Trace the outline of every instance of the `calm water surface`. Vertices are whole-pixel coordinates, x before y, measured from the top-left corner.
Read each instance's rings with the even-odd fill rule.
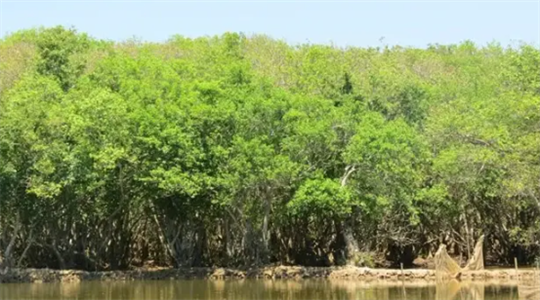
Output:
[[[339,281],[318,280],[284,281],[249,280],[237,281],[182,280],[164,281],[97,282],[66,283],[0,284],[0,299],[104,299],[108,300],[119,299],[163,299],[238,300],[248,299],[275,300],[301,300],[306,299],[320,300],[324,299],[367,300],[492,300],[518,299],[518,286],[514,284],[496,284],[461,282],[453,281],[439,284],[431,283],[369,282],[343,280]]]

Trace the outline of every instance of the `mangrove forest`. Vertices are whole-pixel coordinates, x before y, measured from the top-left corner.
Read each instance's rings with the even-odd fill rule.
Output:
[[[366,48],[311,44],[294,45],[263,35],[235,33],[195,38],[176,35],[163,42],[99,40],[72,28],[52,27],[16,31],[0,40],[0,267],[98,270],[119,270],[144,266],[185,267],[249,267],[275,264],[313,266],[413,266],[414,259],[432,257],[442,243],[452,257],[471,258],[477,238],[484,236],[485,265],[530,264],[540,261],[540,50],[533,45],[506,46],[495,43],[479,46],[470,41],[449,45],[434,44],[422,48],[385,46]]]

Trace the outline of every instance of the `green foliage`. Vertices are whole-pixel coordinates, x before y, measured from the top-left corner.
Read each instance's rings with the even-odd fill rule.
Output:
[[[374,253],[364,252],[359,252],[361,253],[356,253],[354,262],[356,266],[361,267],[375,268],[375,255]]]
[[[292,199],[287,205],[293,214],[305,217],[312,215],[319,216],[327,215],[332,216],[342,217],[350,212],[350,196],[346,189],[342,189],[339,183],[333,180],[321,178],[322,179],[310,179],[300,186],[294,197]]]
[[[10,236],[17,236],[13,254],[24,266],[96,269],[126,268],[151,259],[161,265],[189,266],[212,265],[248,265],[271,262],[322,265],[341,262],[353,239],[359,244],[354,260],[358,265],[374,266],[376,257],[387,255],[388,260],[403,261],[404,252],[411,256],[435,251],[440,241],[454,243],[452,250],[466,254],[477,234],[486,233],[489,257],[499,262],[511,260],[517,250],[525,261],[532,263],[540,250],[540,191],[537,186],[540,173],[540,50],[526,45],[518,49],[505,49],[495,43],[482,48],[471,43],[415,49],[398,47],[381,49],[338,48],[319,45],[294,46],[262,36],[247,36],[235,33],[193,39],[177,36],[162,44],[131,41],[120,43],[97,41],[72,29],[57,27],[19,31],[0,41],[0,101],[0,250],[7,248]]]
[[[14,41],[28,43],[35,45],[39,58],[36,65],[36,69],[40,74],[53,76],[57,79],[64,90],[67,90],[73,86],[78,76],[80,76],[85,66],[84,58],[78,55],[87,51],[91,45],[91,40],[84,34],[79,34],[73,29],[66,29],[59,26],[51,28],[42,28],[34,30],[23,31],[15,34],[7,40],[11,42]]]

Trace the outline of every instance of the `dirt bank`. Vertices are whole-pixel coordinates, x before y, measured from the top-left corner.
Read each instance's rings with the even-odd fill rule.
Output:
[[[181,279],[241,279],[250,278],[273,279],[291,279],[314,278],[366,280],[413,280],[436,281],[435,270],[421,269],[407,269],[403,271],[394,269],[376,269],[353,267],[332,267],[326,268],[291,266],[278,266],[276,267],[268,267],[246,270],[241,270],[222,268],[193,268],[171,269],[143,269],[124,271],[91,272],[75,270],[27,269],[12,269],[0,275],[0,283],[21,282],[69,282],[89,280],[119,281],[134,280],[158,280]],[[533,270],[525,270],[500,269],[494,270],[464,272],[460,279],[469,280],[488,280],[492,279],[509,280],[520,278],[534,278],[540,276],[540,272]]]

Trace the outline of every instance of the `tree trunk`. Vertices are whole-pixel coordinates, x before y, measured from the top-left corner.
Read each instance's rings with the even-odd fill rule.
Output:
[[[467,253],[467,257],[469,258],[471,257],[470,244],[470,232],[467,219],[465,213],[463,213],[462,216],[464,223],[466,234],[466,239]]]
[[[341,232],[343,239],[345,243],[345,256],[346,264],[351,265],[356,264],[357,253],[359,252],[358,244],[354,236],[352,228],[352,221],[353,215],[348,216],[346,220],[341,222]],[[348,179],[352,173],[357,169],[353,164],[352,166],[346,166],[345,172],[341,180],[341,188],[345,187]]]
[[[349,265],[355,265],[356,263],[357,256],[359,249],[358,243],[355,238],[352,229],[350,222],[350,217],[349,220],[343,222],[342,232],[343,236],[343,239],[345,243],[345,247],[346,263]]]
[[[2,264],[0,267],[4,268],[4,271],[7,271],[11,266],[12,268],[12,252],[16,241],[17,235],[21,227],[21,223],[17,220],[9,243],[4,253],[4,260]]]
[[[32,245],[34,241],[33,235],[33,231],[30,231],[29,237],[27,240],[27,244],[20,257],[17,263],[17,267],[21,267],[22,262],[24,258],[25,258],[28,251]]]
[[[264,213],[263,224],[262,229],[263,251],[263,255],[264,257],[263,261],[266,262],[268,257],[269,249],[270,232],[268,228],[270,211],[271,209],[271,205],[270,200],[268,197],[268,193],[267,193],[265,202]]]
[[[58,263],[58,268],[61,269],[66,269],[66,265],[65,261],[63,257],[56,246],[54,242],[51,244],[47,244],[46,246],[50,248],[53,252],[56,257],[57,257]]]

